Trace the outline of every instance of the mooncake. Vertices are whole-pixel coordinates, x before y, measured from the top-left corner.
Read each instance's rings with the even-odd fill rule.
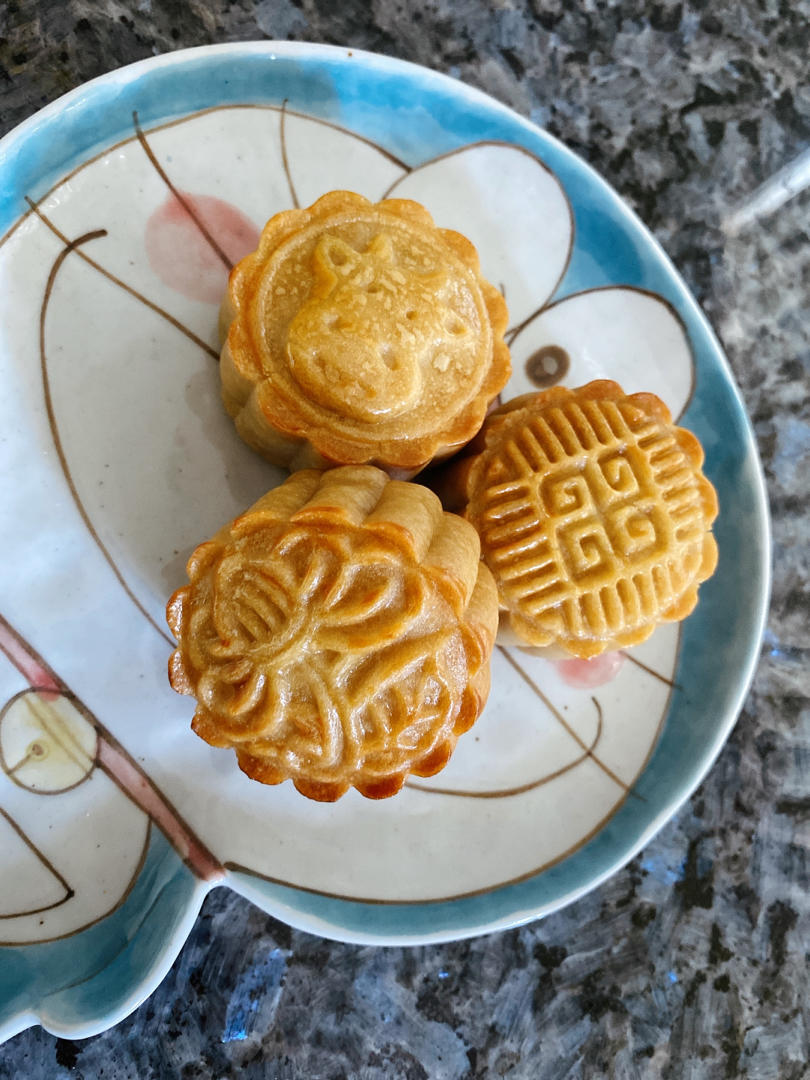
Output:
[[[421,485],[395,480],[373,466],[348,466],[326,471],[300,470],[194,551],[187,565],[190,584],[176,591],[167,605],[167,620],[179,644],[168,662],[170,683],[177,692],[197,696],[192,728],[210,745],[234,748],[240,769],[258,781],[274,785],[290,778],[300,793],[318,801],[335,801],[352,786],[369,799],[395,795],[408,775],[431,776],[446,764],[458,738],[478,717],[489,693],[491,653],[498,622],[497,594],[492,576],[479,560],[480,544],[474,528],[458,516],[444,512],[436,495]]]
[[[626,395],[617,383],[600,379],[578,389],[555,388],[514,399],[491,414],[464,459],[447,466],[440,486],[445,505],[463,514],[480,533],[482,557],[495,576],[501,609],[500,641],[545,648],[583,658],[641,643],[659,623],[684,619],[696,606],[698,586],[714,572],[718,551],[710,529],[718,511],[715,491],[701,470],[705,454],[696,436],[673,423],[666,405],[652,393]]]
[[[336,190],[308,207],[275,214],[264,228],[258,248],[235,266],[221,310],[220,331],[224,342],[220,362],[223,401],[243,440],[274,463],[291,469],[373,463],[403,478],[460,448],[478,432],[489,405],[507,382],[511,369],[508,349],[503,340],[508,314],[503,296],[481,276],[476,248],[458,232],[437,228],[427,210],[410,200],[389,199],[373,204],[358,194]]]

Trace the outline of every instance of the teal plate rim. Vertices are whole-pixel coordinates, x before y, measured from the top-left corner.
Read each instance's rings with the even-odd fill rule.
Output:
[[[768,608],[770,581],[770,532],[764,479],[750,423],[718,340],[662,248],[633,213],[591,167],[553,137],[478,90],[418,65],[352,49],[303,43],[259,42],[206,46],[147,59],[102,76],[70,92],[19,125],[0,141],[0,237],[28,211],[25,197],[39,198],[73,167],[131,133],[133,110],[147,126],[223,104],[283,104],[353,130],[414,165],[469,142],[491,140],[520,145],[537,155],[562,182],[576,217],[574,254],[553,299],[606,284],[630,285],[659,294],[677,310],[687,331],[695,361],[695,390],[683,419],[708,449],[706,471],[719,493],[721,512],[715,530],[721,557],[716,575],[702,587],[699,608],[684,624],[673,693],[662,734],[630,797],[591,840],[556,864],[524,880],[472,896],[444,902],[370,904],[277,884],[241,870],[230,870],[224,883],[292,926],[341,941],[391,945],[423,944],[458,939],[526,923],[568,904],[604,881],[641,850],[688,798],[708,772],[733,727],[753,677]],[[155,828],[143,868],[126,902],[95,926],[62,941],[0,949],[0,1041],[36,1022],[58,1035],[79,1039],[99,1032],[122,1019],[148,996],[166,974],[190,931],[208,886],[196,880]],[[607,228],[613,245],[610,277],[585,268],[577,253],[604,242]]]

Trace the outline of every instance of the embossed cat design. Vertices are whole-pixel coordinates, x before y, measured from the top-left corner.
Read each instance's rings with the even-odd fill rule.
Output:
[[[400,266],[390,234],[380,231],[362,253],[336,236],[324,235],[313,252],[314,285],[309,298],[289,326],[287,348],[291,374],[314,400],[366,422],[402,413],[419,399],[424,365],[431,364],[441,372],[450,365],[452,349],[469,339],[472,330],[447,302],[449,275],[442,269],[417,274]]]

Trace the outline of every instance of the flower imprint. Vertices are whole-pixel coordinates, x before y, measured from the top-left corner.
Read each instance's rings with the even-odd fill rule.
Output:
[[[379,469],[350,467],[327,472],[299,471],[193,554],[187,567],[191,584],[176,593],[167,607],[169,623],[180,644],[169,665],[173,688],[198,697],[193,729],[211,745],[234,747],[241,769],[268,785],[292,778],[298,791],[321,802],[337,799],[352,785],[369,798],[387,797],[399,790],[408,772],[428,776],[445,766],[458,736],[475,722],[489,689],[489,658],[498,617],[492,577],[479,563],[477,536],[460,518],[442,512],[437,497],[421,486],[390,481]]]

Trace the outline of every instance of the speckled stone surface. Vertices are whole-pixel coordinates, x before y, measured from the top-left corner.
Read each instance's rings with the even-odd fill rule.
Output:
[[[350,1078],[621,1078],[797,1080],[810,1074],[808,948],[810,937],[810,398],[810,189],[757,218],[752,197],[775,173],[798,160],[810,180],[809,86],[810,2],[799,0],[671,3],[648,0],[491,0],[371,0],[235,0],[27,0],[0,4],[0,127],[7,129],[62,92],[121,64],[175,48],[232,39],[293,38],[369,48],[431,66],[475,84],[552,131],[595,166],[651,227],[691,286],[723,341],[755,426],[770,491],[775,547],[772,610],[758,674],[739,723],[704,785],[642,855],[597,891],[541,923],[469,942],[427,948],[384,950],[331,944],[290,930],[224,889],[213,892],[172,971],[151,998],[115,1030],[72,1044],[33,1028],[0,1048],[0,1078],[170,1079],[199,1077]]]

